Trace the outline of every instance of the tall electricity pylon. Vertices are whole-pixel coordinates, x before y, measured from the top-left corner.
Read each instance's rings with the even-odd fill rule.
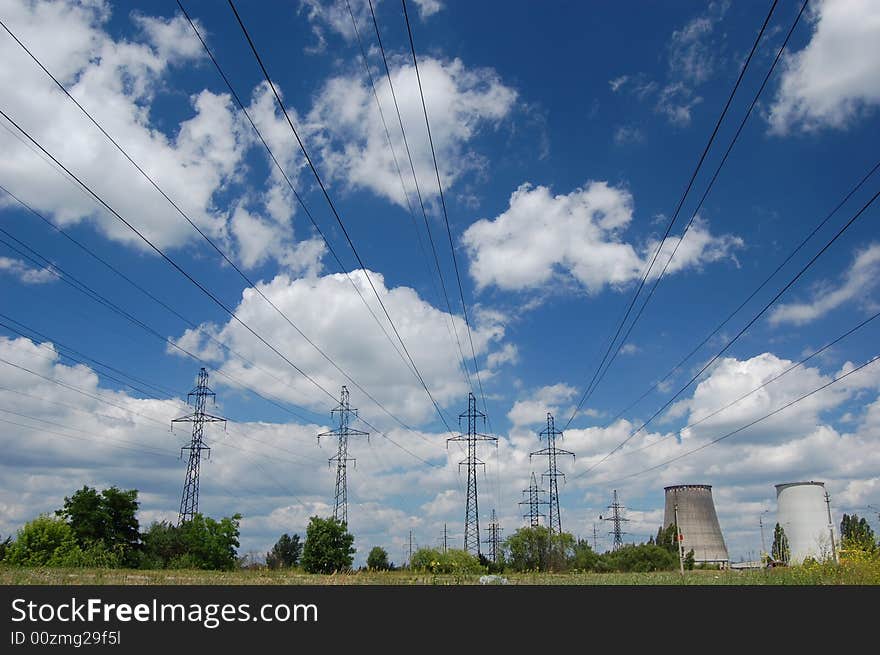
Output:
[[[317,434],[319,444],[321,437],[337,437],[337,455],[328,459],[328,466],[336,465],[335,503],[333,517],[342,523],[347,525],[348,516],[347,511],[348,504],[347,497],[347,463],[352,462],[356,463],[356,459],[348,457],[348,438],[354,436],[369,436],[368,432],[355,429],[350,427],[352,415],[357,416],[357,410],[350,408],[349,392],[346,386],[342,386],[339,405],[331,411],[331,418],[336,417],[337,421],[335,430]]]
[[[547,447],[531,453],[530,456],[547,455],[548,459],[548,471],[541,476],[549,479],[549,527],[551,534],[561,534],[562,530],[559,504],[557,479],[566,475],[558,471],[557,464],[557,457],[561,455],[569,455],[574,458],[574,453],[556,447],[556,436],[562,437],[562,432],[556,430],[553,415],[547,412],[547,419],[546,428],[539,433],[539,438],[547,438]]]
[[[188,395],[187,400],[195,408],[191,414],[172,420],[172,430],[175,423],[192,423],[192,435],[190,444],[181,448],[181,458],[185,450],[189,451],[188,463],[179,512],[178,525],[190,520],[198,513],[200,482],[200,464],[202,451],[207,451],[210,458],[210,448],[204,444],[204,429],[205,423],[223,422],[225,427],[226,420],[206,413],[205,410],[208,397],[215,401],[215,393],[207,386],[208,376],[207,370],[202,366],[199,373],[197,385]]]
[[[477,458],[477,441],[489,441],[497,443],[497,437],[483,434],[477,432],[477,420],[482,419],[484,430],[486,421],[486,415],[478,411],[473,393],[468,393],[468,411],[459,415],[459,426],[461,430],[462,419],[467,419],[467,433],[447,439],[447,448],[450,441],[467,442],[467,459],[459,463],[459,471],[463,464],[467,466],[468,476],[465,518],[464,547],[466,551],[479,556],[480,552],[479,519],[476,468],[480,466],[485,467],[485,463]]]

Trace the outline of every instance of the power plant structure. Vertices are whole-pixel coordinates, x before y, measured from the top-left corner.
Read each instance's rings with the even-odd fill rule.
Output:
[[[789,551],[789,564],[801,564],[808,556],[818,560],[836,559],[837,553],[835,533],[830,508],[830,499],[823,482],[810,481],[775,484],[777,495],[777,522],[783,529],[788,541]]]
[[[700,484],[685,484],[665,487],[665,500],[664,527],[677,524],[681,550],[686,553],[693,549],[695,564],[718,564],[726,567],[729,563],[729,557],[717,517],[710,485]]]

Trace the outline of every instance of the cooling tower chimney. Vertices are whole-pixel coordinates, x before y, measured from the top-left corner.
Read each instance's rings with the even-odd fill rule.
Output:
[[[829,507],[826,503],[826,492],[823,482],[809,481],[779,484],[775,485],[777,492],[777,521],[783,528],[789,543],[791,564],[800,564],[807,556],[821,561],[834,557],[834,546],[833,525],[830,521]]]
[[[688,484],[665,487],[665,508],[664,525],[668,526],[675,523],[676,505],[678,518],[679,531],[683,538],[683,546],[685,554],[693,548],[695,563],[715,563],[727,565],[729,561],[728,552],[721,531],[713,501],[710,485]]]

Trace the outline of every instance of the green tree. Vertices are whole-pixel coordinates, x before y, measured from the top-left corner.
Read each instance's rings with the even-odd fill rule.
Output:
[[[310,520],[306,533],[306,537],[301,560],[303,568],[309,573],[332,573],[338,571],[349,570],[352,564],[355,550],[353,546],[354,538],[347,530],[347,525],[332,517],[324,519],[314,515]]]
[[[505,540],[505,550],[509,564],[514,571],[546,571],[548,567],[551,542],[551,534],[549,529],[544,526],[521,527]]]
[[[574,547],[574,553],[571,566],[578,571],[592,571],[596,569],[599,561],[599,556],[592,548],[586,540],[579,539]]]
[[[543,571],[562,571],[567,569],[571,566],[576,550],[575,538],[569,533],[552,535],[548,527],[542,526],[520,528],[505,540],[506,559],[511,568],[516,571],[538,570]]]
[[[292,536],[285,533],[278,540],[271,550],[266,555],[266,562],[270,569],[295,567],[299,561],[303,546],[297,533]]]
[[[771,551],[772,558],[777,561],[788,564],[790,559],[790,549],[788,539],[782,526],[777,522],[774,529],[774,536]]]
[[[82,551],[70,526],[62,520],[45,515],[41,515],[23,526],[18,532],[15,541],[8,546],[4,561],[13,565],[33,567],[42,566],[64,566],[77,565],[81,559]]]
[[[659,528],[654,544],[663,548],[674,554],[677,558],[679,555],[679,547],[677,539],[678,534],[678,530],[675,524],[671,522],[668,526]]]
[[[390,567],[387,550],[379,546],[374,546],[369,552],[366,563],[369,570],[388,570]]]
[[[840,533],[843,548],[849,550],[861,550],[869,552],[873,552],[877,547],[873,530],[867,522],[865,518],[861,518],[856,514],[851,515],[844,514],[840,526]]]
[[[695,554],[693,549],[690,549],[687,553],[684,559],[684,568],[688,570],[693,570],[695,566]]]
[[[139,524],[136,515],[139,505],[137,499],[138,491],[134,489],[123,491],[114,486],[99,492],[95,489],[86,486],[65,498],[63,507],[56,511],[56,515],[64,519],[72,529],[78,543],[84,551],[94,546],[100,546],[107,551],[117,553],[125,565],[133,565],[136,561],[136,552],[140,546]]]
[[[237,514],[217,520],[196,513],[192,519],[178,526],[163,522],[154,522],[143,536],[143,552],[141,562],[141,568],[188,568],[212,570],[230,570],[236,567],[239,542],[239,528],[241,515]]]

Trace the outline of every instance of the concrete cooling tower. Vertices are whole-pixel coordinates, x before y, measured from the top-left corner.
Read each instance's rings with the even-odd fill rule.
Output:
[[[777,521],[782,527],[789,542],[790,556],[790,563],[799,564],[808,556],[818,560],[823,560],[834,556],[832,526],[829,513],[830,508],[826,501],[826,492],[823,482],[809,481],[779,484],[775,485],[777,492]]]
[[[717,563],[726,565],[729,561],[728,552],[721,531],[713,501],[710,485],[687,484],[665,487],[665,505],[664,526],[674,525],[677,505],[679,531],[683,536],[683,545],[685,554],[693,548],[695,563]]]

